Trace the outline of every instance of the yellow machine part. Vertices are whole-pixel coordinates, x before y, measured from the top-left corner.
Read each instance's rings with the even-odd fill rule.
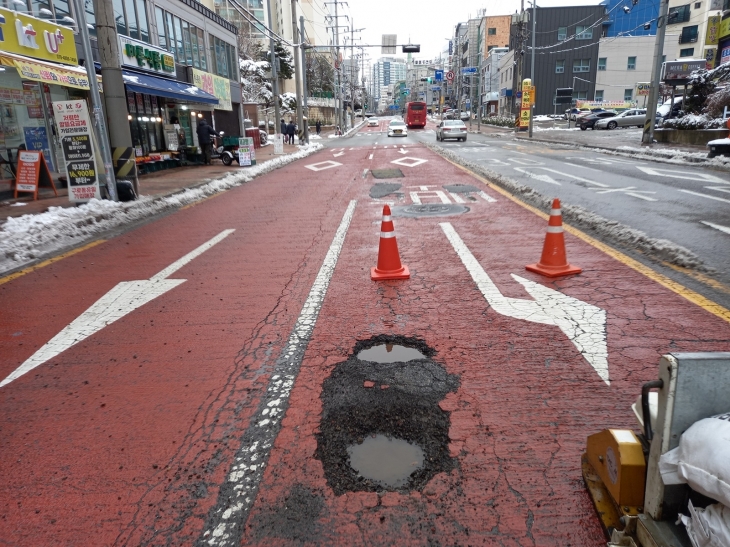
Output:
[[[639,513],[639,508],[643,507],[644,497],[646,467],[641,442],[631,430],[608,429],[589,436],[587,440],[586,458],[602,482],[621,513],[629,515],[635,515]]]

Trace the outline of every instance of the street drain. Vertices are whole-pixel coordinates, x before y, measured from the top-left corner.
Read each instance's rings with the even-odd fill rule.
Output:
[[[390,194],[397,192],[401,188],[401,184],[395,183],[375,183],[371,188],[369,194],[371,198],[376,199],[380,199]]]
[[[376,169],[371,171],[372,176],[377,179],[404,178],[403,172],[399,169]]]
[[[423,450],[418,446],[400,439],[389,438],[384,435],[376,435],[367,438],[360,444],[351,445],[347,449],[351,467],[358,472],[359,476],[373,481],[384,486],[397,488],[406,484],[411,474],[423,465],[424,455]]]
[[[417,349],[404,346],[398,344],[389,343],[385,344],[379,344],[361,351],[357,355],[358,359],[365,361],[370,361],[382,363],[405,362],[416,359],[423,359],[427,357]]]
[[[443,366],[434,360],[435,351],[419,339],[381,335],[357,343],[347,360],[335,366],[330,376],[324,380],[321,396],[323,410],[318,433],[315,457],[321,461],[328,484],[338,496],[348,491],[419,490],[437,473],[452,471],[457,461],[450,457],[448,448],[449,414],[438,406],[447,393],[457,390],[459,384],[458,377],[447,373]],[[410,353],[401,353],[398,361],[380,362],[359,356],[365,351],[378,347],[385,354],[392,353],[396,346],[419,352],[421,357],[416,358]],[[372,456],[386,451],[383,447],[390,447],[392,459],[387,463]],[[376,475],[378,467],[387,474]],[[408,453],[400,443],[410,445]],[[422,457],[417,457],[415,448],[421,451]],[[392,345],[391,353],[387,351],[387,345]]]
[[[470,210],[468,207],[457,204],[422,204],[420,205],[396,206],[391,208],[392,216],[403,217],[424,217],[447,216],[462,214]]]

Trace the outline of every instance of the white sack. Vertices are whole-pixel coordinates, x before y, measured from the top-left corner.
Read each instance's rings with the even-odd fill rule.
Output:
[[[695,509],[690,500],[689,507],[690,516],[680,515],[680,519],[686,527],[688,535],[694,547],[730,547],[730,508],[720,504],[713,504],[704,509]]]

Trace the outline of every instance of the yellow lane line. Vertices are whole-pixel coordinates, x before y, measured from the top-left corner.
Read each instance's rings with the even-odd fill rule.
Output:
[[[56,262],[84,251],[105,242],[107,240],[101,239],[89,243],[83,246],[44,261],[4,277],[0,278],[0,285],[42,268]]]
[[[643,275],[709,312],[730,323],[730,310],[687,288],[666,276],[655,271],[636,260],[597,240],[572,226],[564,224],[564,229],[568,232]],[[550,219],[549,215],[532,206],[525,203],[504,189],[492,183],[483,177],[460,165],[448,159],[443,158],[517,204],[546,220]],[[692,276],[699,281],[704,282],[717,290],[717,282],[707,283],[708,278],[699,274]],[[675,268],[675,270],[687,273],[683,269]],[[722,285],[723,289],[718,290],[729,290]]]

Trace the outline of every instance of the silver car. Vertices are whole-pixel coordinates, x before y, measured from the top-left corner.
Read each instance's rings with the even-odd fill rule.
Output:
[[[595,129],[614,129],[618,127],[637,127],[642,128],[646,119],[646,109],[629,109],[616,116],[599,120],[595,124]]]
[[[459,120],[445,120],[440,122],[436,129],[436,137],[437,141],[443,141],[449,138],[466,141],[467,139],[467,129],[465,123]]]

